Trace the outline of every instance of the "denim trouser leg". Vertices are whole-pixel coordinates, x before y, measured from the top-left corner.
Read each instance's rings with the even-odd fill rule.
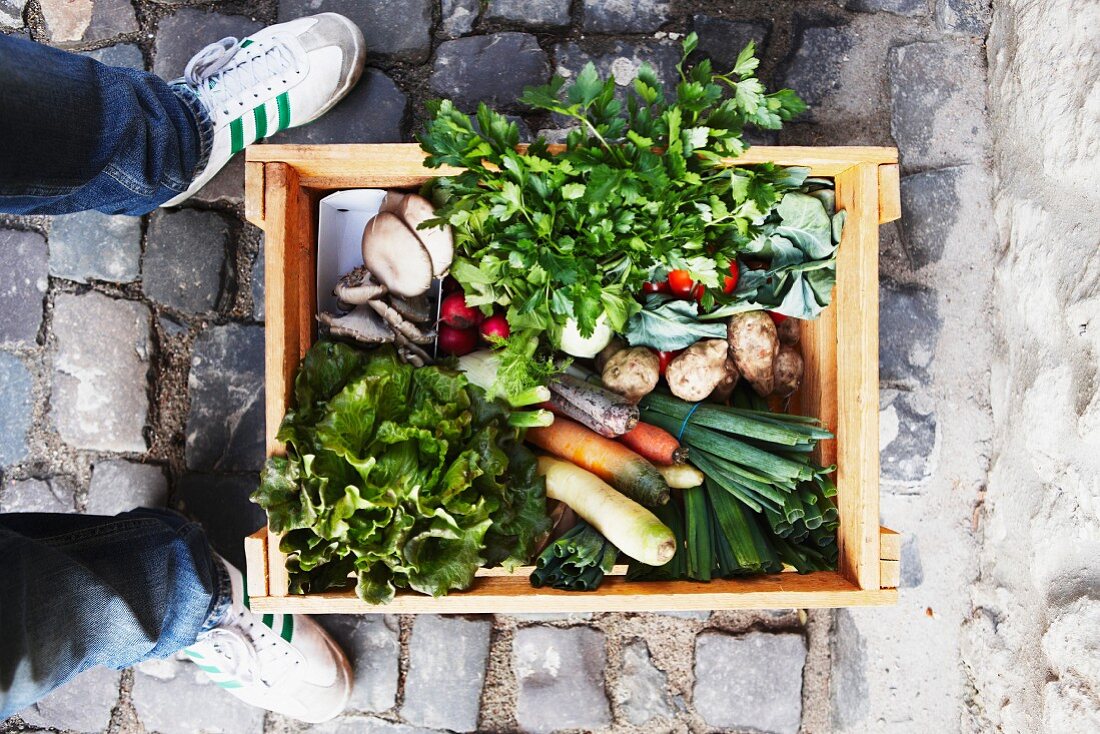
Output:
[[[0,212],[19,214],[60,214],[89,209],[110,213],[145,214],[183,191],[205,165],[212,138],[212,126],[201,104],[187,87],[169,84],[153,74],[125,68],[108,67],[92,59],[10,36],[0,35]]]
[[[32,513],[0,515],[0,693],[0,721],[22,710],[84,670],[99,665],[120,669],[150,658],[166,656],[194,642],[199,633],[216,625],[232,600],[227,575],[212,552],[200,527],[171,511],[139,509],[112,517]]]

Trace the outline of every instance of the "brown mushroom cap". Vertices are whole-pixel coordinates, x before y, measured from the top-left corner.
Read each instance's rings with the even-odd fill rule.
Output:
[[[434,227],[426,229],[419,229],[420,224],[435,217],[435,209],[431,202],[421,196],[414,194],[405,194],[402,199],[398,213],[427,249],[431,258],[434,277],[443,277],[447,272],[453,260],[454,254],[454,245],[453,236],[450,226]]]
[[[433,273],[432,261],[427,249],[409,227],[395,214],[388,212],[380,212],[368,222],[364,230],[362,242],[362,253],[365,266],[392,294],[408,297],[418,296],[429,290]]]
[[[379,211],[392,213],[400,216],[401,205],[406,195],[405,192],[394,190],[388,190],[381,204]]]

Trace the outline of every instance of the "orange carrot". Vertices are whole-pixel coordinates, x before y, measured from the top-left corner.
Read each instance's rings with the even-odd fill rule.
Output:
[[[687,459],[688,448],[681,446],[675,437],[663,429],[648,423],[639,422],[635,427],[618,438],[619,441],[652,463],[666,466],[684,463]]]
[[[665,504],[669,497],[669,488],[663,477],[649,461],[618,442],[601,436],[595,432],[567,418],[558,417],[551,426],[527,429],[526,436],[528,441],[548,452],[573,463],[600,477],[621,492],[644,505],[653,506]]]

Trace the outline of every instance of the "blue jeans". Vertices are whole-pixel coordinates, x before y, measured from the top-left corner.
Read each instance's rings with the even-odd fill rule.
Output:
[[[153,74],[130,69],[109,67],[91,59],[10,36],[0,37],[0,212],[15,214],[61,214],[91,209],[106,213],[144,215],[185,190],[204,166],[212,143],[213,127],[201,103],[187,86],[169,84]]]
[[[19,712],[85,670],[98,665],[120,670],[150,658],[167,656],[194,642],[198,634],[217,625],[232,602],[227,572],[214,555],[200,526],[169,510],[138,509],[113,517],[33,513],[0,515],[0,699],[0,721]]]

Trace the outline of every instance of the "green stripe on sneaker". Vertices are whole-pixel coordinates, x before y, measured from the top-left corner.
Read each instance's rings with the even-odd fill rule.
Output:
[[[213,666],[196,663],[194,664],[201,670],[209,674],[220,674],[223,672],[218,668]]]
[[[237,118],[230,123],[231,143],[231,150],[232,154],[236,154],[244,148],[244,139],[242,118]]]
[[[278,132],[290,126],[290,109],[288,93],[284,92],[277,96],[277,101],[279,120]]]
[[[254,42],[250,39],[246,39],[241,43],[240,48],[245,48],[252,44]]]
[[[193,659],[204,659],[204,656],[197,652],[193,651],[189,649],[184,649],[183,652],[189,657]]]
[[[232,689],[241,688],[242,684],[240,682],[229,680],[231,681],[216,682],[216,685],[225,689]]]
[[[273,614],[264,614],[261,620],[262,624],[272,629],[273,621]]]
[[[293,614],[285,614],[283,617],[283,621],[281,633],[280,632],[282,638],[289,643],[292,639],[294,623],[293,622]]]
[[[262,140],[266,137],[267,129],[267,119],[266,106],[262,104],[253,109],[253,115],[255,123],[256,139],[257,142]]]

